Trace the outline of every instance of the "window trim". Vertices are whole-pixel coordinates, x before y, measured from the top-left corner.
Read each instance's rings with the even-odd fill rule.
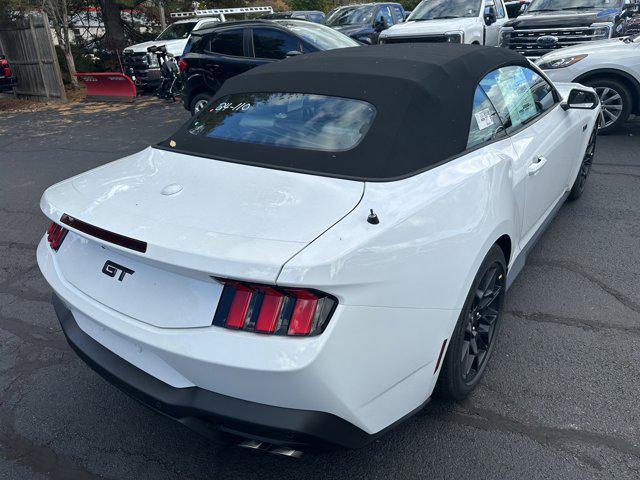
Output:
[[[248,29],[250,30],[249,37],[249,42],[251,57],[256,59],[270,61],[278,61],[283,59],[274,58],[266,57],[258,57],[256,54],[254,36],[254,30],[257,28],[274,31],[290,35],[295,38],[298,42],[300,47],[300,51],[304,54],[307,46],[303,39],[293,32],[287,29],[282,28],[274,27],[270,25],[259,25],[253,26],[253,25]]]

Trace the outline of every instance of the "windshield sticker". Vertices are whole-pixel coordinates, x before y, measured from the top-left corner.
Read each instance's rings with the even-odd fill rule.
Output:
[[[493,125],[494,125],[490,109],[487,108],[475,113],[475,117],[479,130],[483,130]]]
[[[514,126],[520,125],[528,119],[536,115],[537,112],[534,99],[526,77],[524,68],[511,68],[502,72],[498,80],[499,87],[505,100],[512,122]]]

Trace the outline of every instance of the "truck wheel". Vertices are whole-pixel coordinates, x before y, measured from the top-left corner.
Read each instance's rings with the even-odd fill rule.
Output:
[[[627,120],[630,114],[632,106],[632,97],[627,87],[619,81],[612,79],[595,79],[586,81],[585,85],[594,88],[600,99],[601,105],[599,134],[608,134],[620,128]]]
[[[196,115],[206,108],[213,98],[213,96],[207,93],[201,93],[196,95],[191,102],[190,109],[192,116]]]

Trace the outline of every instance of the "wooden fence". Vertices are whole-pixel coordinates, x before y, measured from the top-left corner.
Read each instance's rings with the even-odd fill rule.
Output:
[[[26,18],[0,24],[0,45],[14,73],[17,83],[14,91],[18,97],[43,100],[57,100],[66,102],[66,96],[57,57],[55,51],[48,18],[44,12],[36,14],[31,14]]]

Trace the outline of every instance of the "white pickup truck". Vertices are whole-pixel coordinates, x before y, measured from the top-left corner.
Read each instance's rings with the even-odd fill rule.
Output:
[[[161,81],[160,67],[156,56],[148,53],[147,49],[152,46],[165,46],[168,53],[179,58],[183,53],[192,31],[204,29],[225,21],[227,16],[234,15],[265,14],[273,13],[272,7],[242,7],[238,8],[228,8],[197,10],[190,12],[181,12],[171,13],[171,18],[177,20],[160,33],[155,40],[132,45],[123,50],[123,61],[125,68],[125,73],[135,79],[135,84],[144,89],[151,89],[158,86]]]
[[[481,45],[498,46],[500,29],[509,18],[503,0],[423,0],[412,12],[405,22],[393,26],[381,33],[379,39],[380,43],[439,42],[476,44]]]

